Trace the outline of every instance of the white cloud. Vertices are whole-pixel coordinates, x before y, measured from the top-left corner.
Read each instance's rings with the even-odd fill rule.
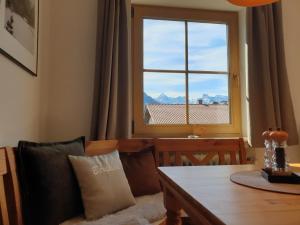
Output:
[[[227,26],[223,24],[202,23],[194,22],[190,22],[189,24],[188,22],[189,40],[189,44],[190,44],[195,48],[211,47],[212,43],[216,40],[222,41],[226,43],[227,41]]]
[[[144,80],[144,91],[149,95],[153,97],[158,97],[161,93],[165,93],[167,95],[171,97],[184,96],[185,94],[185,75],[181,74],[158,73],[157,73],[145,73]]]
[[[228,66],[227,57],[227,47],[225,46],[223,47],[204,49],[203,50],[193,54],[190,54],[189,59],[189,68],[192,70],[201,70],[222,71],[227,71]]]
[[[146,19],[144,22],[144,64],[146,68],[167,69],[184,69],[185,55],[185,38],[184,33],[185,27],[183,22],[164,20],[153,20]]]
[[[184,69],[185,51],[184,22],[180,21],[158,20],[145,19],[144,36],[144,62],[146,68],[157,69]],[[217,24],[193,22],[188,22],[189,36],[189,54],[190,68],[196,70],[215,70],[222,71],[227,70],[227,48],[226,44],[227,40],[227,26],[223,24]]]
[[[190,74],[189,79],[194,83],[202,83],[208,81],[221,81],[219,80],[225,81],[227,79],[227,75],[221,75],[217,74],[219,75],[211,74]]]
[[[184,22],[180,21],[156,20],[149,20],[145,20],[144,39],[145,44],[144,48],[145,52],[144,57],[145,66],[150,69],[184,69],[185,49]],[[218,24],[191,22],[189,25],[189,42],[190,46],[189,53],[189,65],[190,69],[198,70],[227,71],[227,48],[226,44],[227,40],[227,26],[223,24]],[[145,92],[151,96],[156,97],[162,93],[166,94],[173,97],[184,96],[185,84],[185,74],[145,73],[144,84]],[[228,95],[228,83],[220,81],[220,77],[216,77],[212,75],[207,76],[194,76],[191,82],[199,87],[198,91],[190,90],[190,98],[197,98],[201,97],[203,93],[207,93],[211,95]]]
[[[148,82],[147,83],[155,84],[157,85],[159,81],[159,84],[168,85],[177,85],[183,82],[185,82],[185,74],[177,73],[153,73],[147,72],[145,73],[144,74],[144,80]]]

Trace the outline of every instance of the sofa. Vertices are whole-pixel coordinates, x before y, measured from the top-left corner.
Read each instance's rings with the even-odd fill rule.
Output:
[[[101,155],[109,153],[117,149],[122,154],[131,155],[145,150],[150,148],[153,152],[156,166],[162,166],[166,165],[171,166],[188,165],[219,164],[230,164],[232,159],[234,163],[242,164],[247,162],[243,139],[239,138],[233,138],[229,139],[200,139],[196,140],[182,139],[136,139],[116,140],[94,141],[86,142],[85,149],[85,155],[90,156]],[[2,219],[0,221],[4,225],[24,225],[24,210],[22,202],[20,182],[18,171],[17,148],[5,147],[0,150],[0,184],[0,197]],[[151,212],[153,215],[158,212],[149,210],[149,205],[153,204],[154,208],[159,208],[161,213],[165,214],[163,206],[163,193],[156,193],[151,195],[135,197],[137,204],[138,210],[143,211],[144,207],[147,212]],[[97,225],[102,223],[90,223],[86,221],[83,216],[79,215],[78,216],[61,222],[61,225]],[[150,221],[154,225],[161,225],[165,224],[165,216],[161,216],[163,217],[156,221]],[[215,157],[219,157],[218,163],[210,163]],[[136,208],[123,212],[123,216],[127,214]],[[208,153],[206,156],[202,156],[203,152]],[[226,158],[225,153],[228,153],[229,158]],[[115,214],[122,214],[122,211]],[[196,156],[200,153],[200,157]],[[152,215],[148,215],[150,219]],[[198,153],[195,155],[192,153]]]

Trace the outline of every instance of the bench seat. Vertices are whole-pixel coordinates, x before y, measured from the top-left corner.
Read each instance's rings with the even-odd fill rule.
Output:
[[[66,221],[59,225],[119,225],[119,224],[115,221],[124,221],[129,218],[135,217],[142,219],[140,220],[146,219],[152,225],[158,225],[162,223],[164,219],[166,211],[164,207],[163,198],[163,193],[157,193],[159,194],[136,197],[136,205],[120,211],[114,214],[109,215],[94,221],[86,221],[82,216],[71,219]],[[132,225],[149,225],[142,222],[138,223],[132,223]],[[120,222],[121,225],[125,224],[122,222]]]

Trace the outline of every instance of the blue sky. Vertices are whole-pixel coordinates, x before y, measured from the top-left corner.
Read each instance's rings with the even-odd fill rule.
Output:
[[[154,20],[148,19],[144,19],[144,69],[152,69],[185,70],[185,36],[184,38],[185,25],[183,21]],[[227,26],[223,24],[213,24],[194,22],[188,22],[188,35],[189,69],[193,70],[227,71]],[[160,73],[162,74],[148,73],[144,73],[144,91],[149,95],[156,98],[159,94],[164,93],[171,97],[185,96],[185,75],[176,73],[172,74]],[[228,95],[228,75],[195,74],[189,75],[189,94],[191,99],[196,99],[200,97],[205,93],[212,96],[217,95]]]
[[[151,73],[147,72],[149,73],[144,73],[144,89],[147,94],[154,98],[158,97],[161,93],[165,93],[167,96],[172,97],[185,96],[185,74],[172,73]],[[189,74],[189,96],[190,100],[199,98],[204,94],[208,94],[211,96],[220,95],[224,95],[228,96],[228,75],[198,74]]]

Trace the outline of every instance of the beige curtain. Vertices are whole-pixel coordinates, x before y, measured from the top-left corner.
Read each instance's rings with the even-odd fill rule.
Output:
[[[275,128],[279,127],[285,130],[289,133],[289,145],[298,144],[298,137],[290,91],[285,60],[281,7],[280,3],[273,4],[259,7],[247,8],[248,51],[249,69],[248,73],[249,95],[251,143],[253,147],[263,147],[263,140],[261,136],[263,131],[269,128]]]
[[[128,138],[131,134],[131,108],[132,110],[131,85],[132,81],[130,67],[130,19],[131,15],[130,10],[130,0],[99,0],[98,17],[98,36],[95,83],[94,102],[91,139],[105,139]]]

